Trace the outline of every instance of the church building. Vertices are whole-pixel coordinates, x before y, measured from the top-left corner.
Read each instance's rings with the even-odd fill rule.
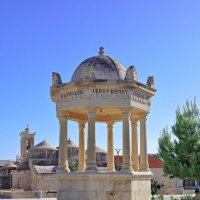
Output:
[[[56,185],[55,174],[58,162],[58,149],[50,144],[45,140],[36,145],[34,143],[36,133],[31,133],[28,127],[20,134],[21,141],[20,162],[17,167],[16,170],[12,171],[12,188],[17,189],[23,189],[27,191],[31,191],[48,190],[56,190]]]

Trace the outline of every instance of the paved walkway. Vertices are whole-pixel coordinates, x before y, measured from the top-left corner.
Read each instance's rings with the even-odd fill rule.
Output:
[[[20,198],[22,199],[13,199],[16,200],[58,200],[55,198],[28,198],[30,199],[24,198]],[[171,196],[172,196],[177,199],[181,199],[180,198],[184,196],[182,195],[164,195],[164,200],[171,200]],[[1,199],[6,199],[1,196],[0,197],[0,198]]]
[[[28,198],[30,199],[24,198],[20,198],[22,199],[13,199],[16,200],[56,200],[56,198],[39,198],[41,199],[37,198]],[[0,195],[0,199],[5,199],[6,200],[6,198],[4,198],[1,196]],[[9,198],[9,200],[10,200],[10,199]]]

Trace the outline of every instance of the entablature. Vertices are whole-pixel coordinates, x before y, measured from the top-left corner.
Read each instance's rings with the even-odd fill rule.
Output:
[[[65,83],[63,84],[59,84],[51,87],[51,96],[53,101],[55,101],[55,97],[59,94],[63,94],[72,92],[77,91],[82,91],[90,89],[96,89],[105,90],[109,88],[109,89],[118,90],[116,89],[123,90],[131,90],[141,95],[145,95],[148,99],[149,98],[155,95],[156,90],[146,85],[136,81],[124,80],[81,80],[81,81]]]

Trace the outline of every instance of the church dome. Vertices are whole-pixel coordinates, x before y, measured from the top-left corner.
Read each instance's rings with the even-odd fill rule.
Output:
[[[113,59],[108,56],[104,55],[104,48],[102,47],[100,47],[99,54],[100,55],[88,58],[85,60],[78,66],[73,75],[71,81],[76,81],[88,79],[94,79],[113,80],[124,80],[126,73],[126,68],[120,63],[114,59]]]
[[[32,149],[36,149],[40,150],[44,149],[53,150],[59,150],[53,146],[44,140],[44,141],[41,142],[33,147]]]
[[[67,140],[67,143],[68,147],[77,147],[78,149],[78,145],[76,144],[69,138],[69,140]]]

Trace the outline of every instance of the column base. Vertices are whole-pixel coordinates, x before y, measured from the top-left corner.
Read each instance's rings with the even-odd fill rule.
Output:
[[[56,171],[56,173],[63,173],[61,174],[65,173],[69,173],[70,172],[69,168],[68,170],[58,168]]]
[[[99,171],[97,169],[96,162],[92,161],[88,161],[86,164],[86,171]]]
[[[135,171],[139,171],[139,165],[132,165],[132,169]]]
[[[70,170],[68,166],[69,165],[58,165],[57,171],[60,172],[58,171],[64,172],[62,171],[70,172]]]
[[[151,171],[149,169],[149,165],[145,164],[140,164],[139,169],[139,171],[144,172]]]
[[[112,166],[107,166],[107,171],[116,171],[115,168],[115,166],[111,165]]]
[[[78,166],[78,171],[83,171],[81,172],[85,171],[86,167],[84,166]]]
[[[132,171],[132,168],[130,163],[125,164],[127,163],[123,164],[122,163],[122,167],[121,171]]]

